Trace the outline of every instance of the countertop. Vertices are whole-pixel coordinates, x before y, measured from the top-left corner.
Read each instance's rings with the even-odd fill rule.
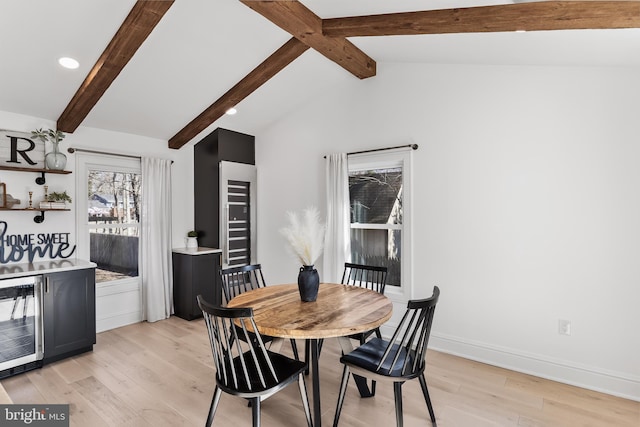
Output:
[[[0,279],[5,279],[21,277],[47,273],[90,268],[96,268],[96,263],[78,259],[58,259],[56,260],[42,261],[31,263],[26,263],[6,264],[0,265]]]
[[[204,247],[198,247],[196,248],[173,248],[172,251],[176,253],[184,254],[189,255],[200,255],[214,253],[220,253],[223,251],[220,249]]]

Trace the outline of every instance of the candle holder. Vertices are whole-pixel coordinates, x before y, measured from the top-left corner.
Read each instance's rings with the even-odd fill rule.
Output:
[[[34,209],[32,205],[32,199],[33,191],[29,191],[29,205],[27,209]]]

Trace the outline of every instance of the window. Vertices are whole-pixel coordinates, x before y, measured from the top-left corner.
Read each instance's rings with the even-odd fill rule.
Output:
[[[402,294],[408,299],[410,294],[410,237],[409,231],[410,208],[410,152],[386,152],[353,156],[349,156],[349,189],[351,220],[351,261],[356,263],[388,267],[387,288],[391,293]]]
[[[108,170],[103,167],[91,165],[87,168],[87,215],[89,238],[90,260],[97,264],[96,275],[96,282],[98,283],[138,276],[139,229],[140,223],[140,173],[136,171],[124,171]]]

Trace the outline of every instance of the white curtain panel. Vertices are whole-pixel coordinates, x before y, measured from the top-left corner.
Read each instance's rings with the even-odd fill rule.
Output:
[[[344,263],[350,261],[350,211],[348,181],[348,162],[346,153],[335,153],[327,156],[326,164],[327,214],[327,229],[325,241],[325,251],[323,259],[324,263],[323,268],[324,282],[339,283],[344,269]]]
[[[168,318],[173,312],[173,293],[171,247],[171,160],[142,157],[141,161],[142,175],[141,254],[143,307],[144,317],[147,321],[152,322]]]

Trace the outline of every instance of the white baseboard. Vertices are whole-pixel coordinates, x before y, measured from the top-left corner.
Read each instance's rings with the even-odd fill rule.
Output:
[[[568,361],[555,359],[537,354],[530,354],[522,351],[496,346],[432,332],[429,343],[431,349],[523,373],[580,387],[640,402],[640,378],[629,374],[601,369],[589,366],[584,366]]]
[[[102,332],[131,324],[138,323],[142,321],[142,311],[135,311],[137,312],[120,313],[96,320],[96,332]]]

